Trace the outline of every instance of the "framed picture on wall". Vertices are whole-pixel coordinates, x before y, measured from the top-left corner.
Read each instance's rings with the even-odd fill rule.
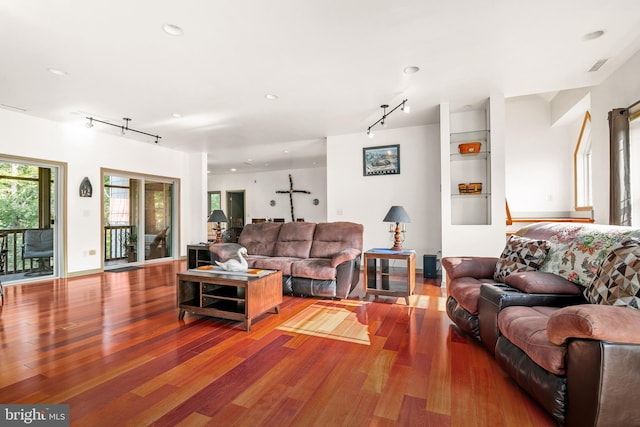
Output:
[[[371,147],[363,147],[363,176],[400,174],[400,151],[399,144],[394,145]]]

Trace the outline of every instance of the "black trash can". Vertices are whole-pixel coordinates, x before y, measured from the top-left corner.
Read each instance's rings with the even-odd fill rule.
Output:
[[[436,278],[438,270],[438,264],[437,255],[423,255],[423,278]]]

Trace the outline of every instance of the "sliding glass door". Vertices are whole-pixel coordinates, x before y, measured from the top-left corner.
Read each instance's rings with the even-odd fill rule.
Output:
[[[104,199],[104,264],[106,269],[120,264],[137,263],[174,256],[174,204],[176,199],[173,192],[177,191],[177,183],[171,180],[163,181],[152,178],[115,172],[103,171]]]
[[[149,260],[171,256],[171,233],[173,198],[173,184],[148,180],[150,181],[145,181],[144,187],[145,201],[144,208],[145,216],[144,220],[145,226],[145,260]]]

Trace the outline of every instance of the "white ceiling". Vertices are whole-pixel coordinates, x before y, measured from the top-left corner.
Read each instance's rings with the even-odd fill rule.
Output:
[[[438,103],[448,101],[457,108],[478,102],[491,93],[502,93],[507,97],[550,92],[599,84],[640,48],[640,0],[562,0],[468,0],[446,1],[420,0],[189,0],[179,1],[161,0],[0,0],[0,105],[25,109],[27,114],[63,122],[76,121],[81,126],[88,115],[121,125],[123,116],[133,118],[130,127],[162,136],[160,144],[174,149],[207,152],[212,173],[226,172],[234,166],[239,172],[325,165],[325,136],[361,132],[382,116],[381,104],[396,105],[408,97],[412,114],[393,113],[386,122],[390,128],[438,123]],[[184,36],[168,36],[161,27],[168,22],[184,29]],[[600,39],[585,41],[583,35],[600,29],[606,32]],[[607,58],[607,63],[597,72],[587,72],[597,60]],[[118,133],[118,129],[96,123],[95,131]],[[419,66],[420,72],[407,76],[402,70],[408,66]],[[51,67],[68,73],[63,77],[48,72]],[[265,99],[266,93],[279,96],[275,102]],[[131,132],[126,137],[141,139]]]

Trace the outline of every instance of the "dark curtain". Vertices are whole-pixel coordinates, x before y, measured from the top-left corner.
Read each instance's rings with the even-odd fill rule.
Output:
[[[609,222],[613,225],[620,225],[631,226],[631,200],[630,175],[629,110],[625,109],[614,109],[608,113],[609,126],[610,130],[610,215]]]

